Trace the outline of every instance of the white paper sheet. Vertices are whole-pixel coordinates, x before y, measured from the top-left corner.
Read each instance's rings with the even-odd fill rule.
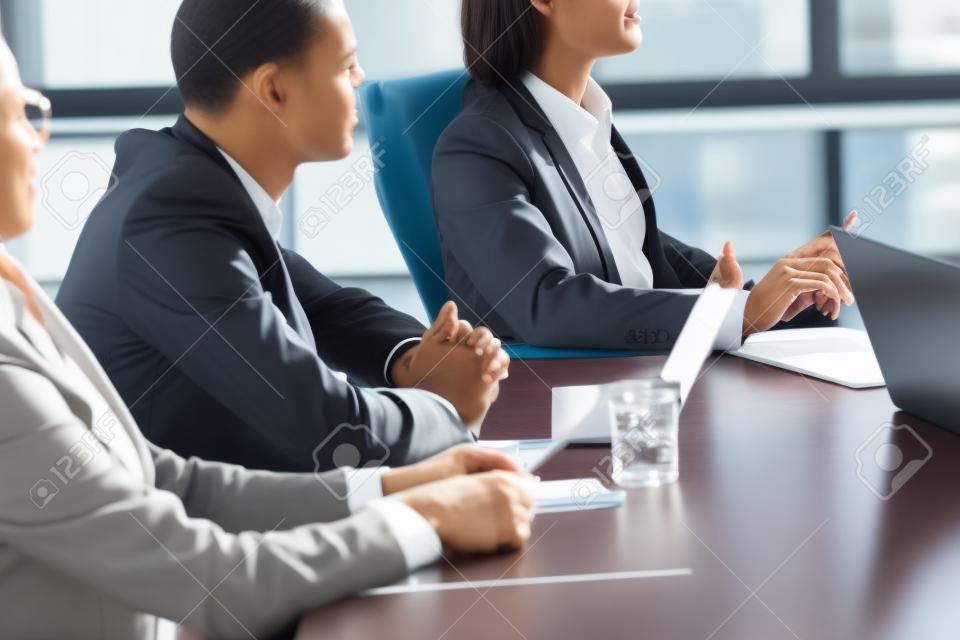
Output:
[[[749,337],[740,350],[728,352],[735,356],[740,357],[852,388],[885,387],[885,382],[868,336],[865,332],[849,328],[829,327],[785,330],[759,333]]]
[[[626,494],[621,490],[610,490],[605,487],[595,478],[551,481],[542,481],[535,484],[534,493],[536,501],[536,513],[542,513],[565,512],[618,507],[624,504]]]

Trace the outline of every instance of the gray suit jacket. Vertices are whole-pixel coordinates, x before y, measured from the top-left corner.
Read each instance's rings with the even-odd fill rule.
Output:
[[[322,474],[281,474],[181,458],[148,444],[90,351],[49,299],[35,286],[49,335],[23,311],[22,300],[0,279],[0,634],[3,638],[102,639],[154,638],[159,616],[216,637],[246,637],[272,633],[295,621],[299,614],[359,590],[396,581],[407,573],[402,550],[381,515],[370,509],[351,516],[344,501],[346,477],[342,470]]]

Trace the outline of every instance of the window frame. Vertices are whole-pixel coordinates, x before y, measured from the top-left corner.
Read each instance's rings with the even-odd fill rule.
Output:
[[[810,71],[806,76],[781,78],[603,83],[618,111],[635,111],[803,105],[864,105],[868,104],[951,101],[960,101],[960,73],[871,75],[867,76],[845,75],[842,69],[841,0],[809,0]],[[39,86],[55,105],[57,119],[83,118],[135,117],[147,115],[175,115],[182,111],[183,105],[176,87],[140,87],[72,89],[49,89]],[[823,226],[841,223],[844,216],[843,129],[827,127],[818,133],[823,136]],[[4,34],[14,51],[22,50],[39,36],[39,3],[23,3],[16,0],[0,0],[0,14],[6,17],[3,24]],[[40,64],[39,55],[31,58],[33,64]]]

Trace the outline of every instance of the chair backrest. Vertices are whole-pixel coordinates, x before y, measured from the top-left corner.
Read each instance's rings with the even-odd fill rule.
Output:
[[[433,210],[431,182],[433,152],[440,135],[460,111],[463,91],[469,76],[464,69],[404,80],[368,83],[360,89],[361,113],[367,129],[374,157],[379,157],[379,168],[375,181],[380,203],[429,317],[434,317],[448,297],[438,234]]]
[[[449,297],[445,282],[441,251],[432,202],[432,162],[434,149],[441,134],[460,111],[463,91],[470,76],[464,69],[404,80],[367,83],[360,90],[360,107],[367,129],[374,157],[379,159],[375,183],[380,204],[429,317],[434,318]],[[522,359],[583,358],[614,357],[633,353],[610,350],[572,350],[543,348],[514,344],[506,346],[512,357]]]

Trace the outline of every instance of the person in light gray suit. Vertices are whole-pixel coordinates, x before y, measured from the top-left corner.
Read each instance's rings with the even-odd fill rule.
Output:
[[[33,220],[35,161],[49,131],[50,101],[21,84],[13,56],[0,39],[0,416],[0,635],[4,638],[155,639],[162,618],[216,637],[264,636],[287,628],[303,612],[356,592],[395,581],[440,557],[441,546],[468,553],[518,547],[529,537],[533,506],[527,477],[507,456],[466,444],[406,468],[357,471],[347,468],[316,474],[285,474],[184,458],[148,443],[92,353],[50,299],[7,252],[3,242],[26,233]]]

